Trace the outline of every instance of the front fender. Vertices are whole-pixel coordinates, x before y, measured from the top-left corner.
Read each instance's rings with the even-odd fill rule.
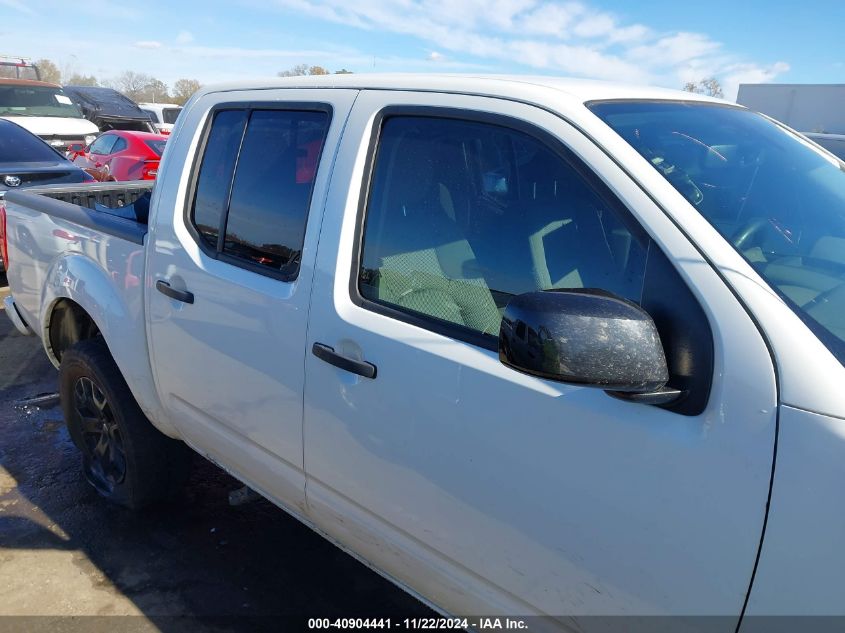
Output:
[[[51,345],[50,332],[56,306],[61,299],[68,299],[79,305],[94,321],[137,402],[144,413],[157,428],[168,436],[176,438],[180,436],[170,421],[156,391],[149,359],[143,304],[143,290],[139,285],[129,282],[131,275],[129,268],[133,260],[143,256],[143,247],[119,239],[106,237],[99,241],[89,241],[86,250],[96,249],[97,262],[84,252],[67,252],[53,262],[48,271],[40,300],[41,328],[41,337],[46,352],[52,363],[58,368],[59,360]]]

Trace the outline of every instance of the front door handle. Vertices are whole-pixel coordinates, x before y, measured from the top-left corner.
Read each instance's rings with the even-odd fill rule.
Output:
[[[186,291],[178,290],[174,288],[167,282],[163,280],[156,280],[156,289],[166,296],[178,301],[190,304],[194,304],[194,297],[193,293]]]
[[[377,368],[373,364],[344,356],[334,351],[332,347],[319,343],[314,342],[312,349],[312,353],[318,358],[332,365],[344,370],[370,379],[375,379],[377,372]]]

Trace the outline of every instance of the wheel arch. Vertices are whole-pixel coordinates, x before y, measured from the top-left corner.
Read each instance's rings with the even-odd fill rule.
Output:
[[[55,262],[47,276],[41,300],[42,327],[41,338],[49,360],[58,368],[64,351],[77,342],[97,337],[102,338],[141,409],[154,426],[166,435],[176,438],[180,435],[171,422],[158,396],[153,378],[147,343],[143,304],[143,291],[138,287],[121,288],[118,283],[118,275],[103,269],[102,264],[80,253],[68,253]],[[127,261],[130,253],[116,253],[115,261]]]

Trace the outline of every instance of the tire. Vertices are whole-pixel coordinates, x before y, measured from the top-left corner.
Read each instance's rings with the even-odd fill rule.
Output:
[[[78,342],[63,353],[60,368],[60,395],[65,420],[70,436],[82,453],[82,468],[87,481],[106,499],[134,510],[171,498],[181,489],[189,473],[192,451],[180,441],[169,438],[157,430],[144,416],[101,337]]]

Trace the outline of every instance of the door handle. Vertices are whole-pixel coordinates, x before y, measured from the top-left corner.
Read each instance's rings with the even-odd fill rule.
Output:
[[[194,304],[194,296],[191,292],[174,289],[169,283],[163,280],[156,280],[156,289],[166,296],[178,301],[190,304]]]
[[[344,370],[370,379],[375,379],[377,372],[377,368],[373,364],[344,356],[334,351],[332,347],[319,343],[314,342],[312,349],[312,353],[318,358],[332,365]]]

